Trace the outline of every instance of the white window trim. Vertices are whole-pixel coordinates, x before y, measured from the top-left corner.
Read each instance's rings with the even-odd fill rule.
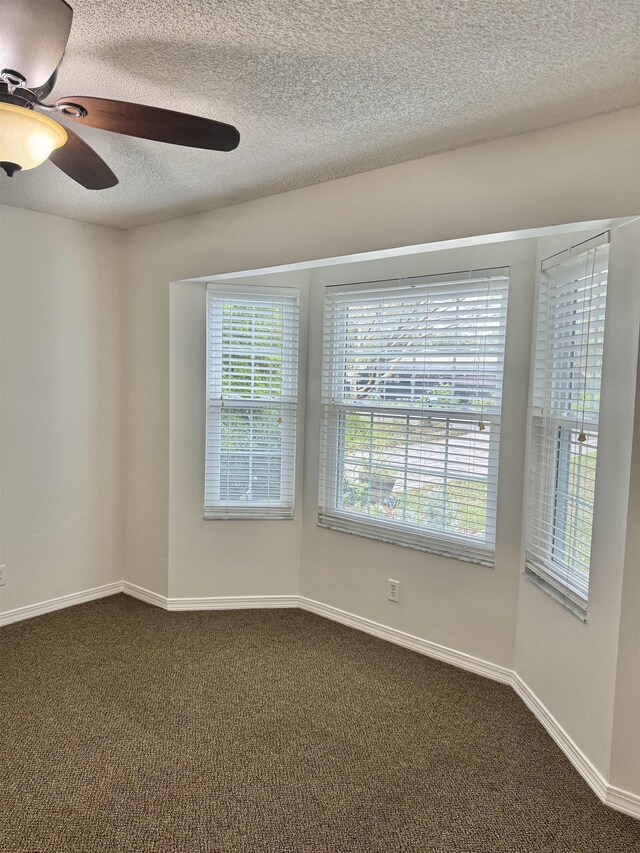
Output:
[[[339,508],[336,501],[327,509],[327,493],[336,494],[339,469],[337,439],[338,431],[327,428],[328,419],[353,411],[365,411],[370,414],[423,416],[434,419],[447,419],[468,422],[477,417],[468,411],[430,408],[422,412],[419,408],[378,406],[370,403],[355,404],[325,399],[323,377],[322,422],[322,441],[320,467],[318,526],[356,535],[470,563],[491,567],[495,566],[495,547],[497,504],[500,423],[502,405],[485,407],[482,418],[490,428],[488,469],[496,472],[487,478],[487,534],[485,543],[469,536],[450,534],[444,531],[410,530],[408,525],[387,519],[381,522]],[[323,334],[323,368],[328,362],[341,364],[340,352],[344,349],[340,340],[328,339],[326,301],[325,297],[325,320]],[[440,286],[440,292],[448,291],[458,293],[469,271],[415,277],[420,280],[428,279],[433,282],[445,282],[447,287]],[[353,293],[392,286],[397,279],[344,285],[330,285],[331,290]],[[507,279],[506,289],[508,298],[510,272],[508,267],[472,271],[479,274],[504,275]],[[411,293],[410,279],[393,288],[395,293],[405,289]],[[504,351],[500,370],[504,372]],[[460,276],[460,284],[455,283],[455,276]],[[506,335],[506,314],[503,328]],[[340,382],[334,378],[334,385]]]
[[[523,575],[531,582],[562,605],[581,621],[586,622],[589,597],[589,578],[585,581],[566,563],[562,569],[559,564],[531,553],[528,548],[531,523],[531,512],[534,505],[538,514],[542,516],[540,523],[551,530],[555,528],[549,504],[544,513],[540,513],[543,496],[533,497],[529,487],[525,507],[524,546],[525,554]],[[552,417],[546,416],[542,408],[536,404],[536,362],[538,348],[540,344],[538,336],[540,318],[539,309],[542,285],[542,274],[565,260],[585,254],[589,251],[610,243],[610,232],[607,231],[541,261],[536,290],[536,310],[532,348],[532,363],[529,410],[529,433],[527,449],[527,465],[529,481],[533,475],[532,453],[535,427],[543,423],[552,430],[576,430],[576,420],[572,417],[556,415]],[[586,417],[584,430],[598,437],[599,431],[599,418]],[[550,456],[546,461],[548,473],[554,474],[557,464]],[[547,475],[546,482],[551,482],[555,477]],[[596,479],[598,465],[596,460]],[[601,382],[603,372],[601,364]],[[605,355],[603,351],[603,364]]]
[[[208,521],[225,520],[292,520],[295,514],[295,500],[297,443],[300,306],[300,289],[296,287],[278,287],[270,285],[249,285],[208,282],[207,287],[206,332],[206,414],[205,437],[205,484],[204,519]],[[288,334],[288,342],[291,356],[286,372],[285,393],[276,400],[222,395],[222,376],[219,370],[211,365],[210,352],[211,345],[210,300],[221,299],[225,296],[238,297],[284,297],[295,302],[295,318]],[[223,412],[224,408],[257,409],[272,409],[282,417],[283,445],[289,451],[281,457],[281,491],[287,496],[279,501],[231,502],[210,497],[206,482],[208,473],[220,487],[221,450],[219,440]],[[222,332],[221,324],[213,322],[216,329],[216,341],[220,339]]]

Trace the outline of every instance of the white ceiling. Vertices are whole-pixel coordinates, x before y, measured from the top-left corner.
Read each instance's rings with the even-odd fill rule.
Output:
[[[237,125],[241,134],[240,148],[230,153],[205,152],[129,138],[72,125],[103,157],[121,179],[118,187],[100,192],[85,191],[48,163],[10,179],[0,177],[1,202],[119,227],[134,226],[264,196],[476,142],[540,128],[636,104],[639,100],[640,9],[637,0],[280,0],[73,0],[74,26],[54,97],[83,94],[135,101],[199,114]]]

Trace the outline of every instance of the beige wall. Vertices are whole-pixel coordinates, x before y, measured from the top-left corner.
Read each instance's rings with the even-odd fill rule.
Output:
[[[308,373],[303,545],[301,567],[301,593],[307,597],[508,668],[513,668],[523,485],[525,416],[526,412],[536,239],[530,239],[462,249],[444,250],[396,259],[312,270],[308,359],[312,368]],[[320,436],[320,371],[324,285],[349,281],[381,280],[401,276],[444,273],[454,270],[499,267],[510,266],[510,277],[500,454],[495,568],[488,568],[317,527],[318,463]],[[401,594],[399,603],[386,600],[388,577],[400,581]]]
[[[169,410],[169,281],[347,254],[534,227],[636,214],[640,164],[637,154],[640,109],[631,109],[542,131],[462,149],[219,210],[132,230],[127,235],[127,426],[127,576],[131,581],[166,595],[168,590],[169,530]]]
[[[206,370],[205,359],[206,287],[205,283],[177,282],[170,286],[170,464],[168,586],[170,597],[250,596],[261,595],[298,595],[302,524],[301,501],[297,501],[297,511],[294,519],[273,521],[225,520],[203,520]],[[291,273],[285,276],[271,276],[261,285],[298,286],[301,292],[301,356],[299,364],[299,407],[296,494],[301,492],[303,475],[305,359],[307,299],[306,273]]]
[[[610,267],[608,281],[604,360],[598,447],[598,462],[591,563],[588,617],[585,624],[572,616],[526,578],[521,577],[518,608],[515,669],[605,777],[609,776],[610,769],[616,675],[624,571],[634,407],[640,324],[640,277],[634,248],[640,238],[640,230],[636,222],[612,231]],[[560,250],[567,242],[558,238],[539,241],[539,260]],[[640,679],[629,674],[628,688],[640,691]]]
[[[7,564],[6,585],[0,589],[0,609],[9,610],[119,580],[123,572],[123,424],[124,333],[122,321],[122,232],[16,208],[0,207],[1,439],[0,469],[2,514],[0,542],[2,562]]]
[[[626,790],[640,793],[640,368],[636,378],[636,398],[633,453],[631,461],[630,484],[624,563],[624,578],[622,586],[618,657],[616,677],[612,748],[610,778],[612,784]],[[621,232],[626,244],[628,264],[623,274],[632,283],[635,278],[637,292],[640,288],[640,229],[636,224]]]

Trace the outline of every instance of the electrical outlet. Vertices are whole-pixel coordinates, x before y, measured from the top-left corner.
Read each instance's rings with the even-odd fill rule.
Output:
[[[7,570],[6,564],[0,564],[0,586],[4,586],[6,583],[6,568]]]
[[[399,581],[392,579],[388,579],[388,587],[387,598],[391,601],[398,602],[400,594],[400,585]]]

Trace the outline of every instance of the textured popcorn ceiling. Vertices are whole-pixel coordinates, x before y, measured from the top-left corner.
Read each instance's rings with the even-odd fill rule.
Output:
[[[120,227],[147,223],[271,194],[485,140],[545,127],[638,103],[639,8],[637,0],[296,0],[74,0],[74,26],[54,96],[81,94],[128,100],[192,112],[235,124],[241,132],[240,149],[230,153],[206,152],[134,139],[73,125],[120,176],[119,187],[92,193],[79,187],[50,164],[10,179],[0,178],[1,202]]]

